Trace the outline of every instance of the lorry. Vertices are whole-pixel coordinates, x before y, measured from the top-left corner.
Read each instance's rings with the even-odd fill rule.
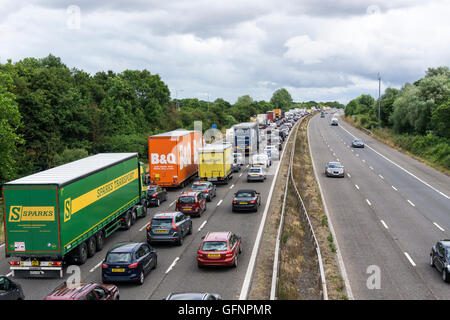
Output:
[[[209,144],[199,148],[199,176],[201,181],[208,181],[215,184],[222,183],[227,184],[230,179],[232,179],[233,149],[231,144],[227,143],[218,143],[214,144]]]
[[[267,114],[258,114],[257,116],[257,120],[259,128],[260,129],[264,129],[266,128],[268,123],[268,119]]]
[[[185,187],[193,179],[198,176],[198,148],[203,146],[203,137],[201,131],[192,131],[181,129],[159,134],[148,137],[149,167],[150,182],[165,188]]]
[[[234,130],[234,152],[238,152],[247,155],[251,155],[259,152],[259,131],[258,124],[254,122],[244,122],[246,123],[241,123],[233,126]]]
[[[140,217],[146,216],[148,206],[146,189],[144,185],[145,174],[143,164],[139,162],[137,153],[101,153],[5,183],[3,187],[5,239],[5,256],[15,258],[10,261],[10,267],[13,276],[17,273],[38,277],[59,274],[63,278],[63,262],[82,265],[98,251],[102,250],[106,238],[119,228],[127,230]]]
[[[275,113],[275,118],[277,119],[281,119],[282,117],[282,109],[273,109],[274,115]]]
[[[272,122],[276,121],[275,120],[275,112],[273,111],[268,111],[266,112],[267,116],[267,119],[269,123]]]

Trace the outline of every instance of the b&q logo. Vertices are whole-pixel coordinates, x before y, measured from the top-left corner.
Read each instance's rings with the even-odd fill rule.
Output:
[[[55,221],[55,211],[54,207],[33,207],[15,206],[11,206],[9,216],[8,222],[35,221]]]

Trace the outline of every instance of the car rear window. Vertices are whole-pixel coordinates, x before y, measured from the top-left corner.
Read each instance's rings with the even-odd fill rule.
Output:
[[[154,227],[168,227],[172,226],[172,219],[170,218],[159,218],[155,219],[155,217],[152,221],[151,226]]]
[[[195,197],[190,197],[190,196],[188,197],[181,197],[178,199],[179,203],[184,204],[194,204],[195,202]]]
[[[258,173],[262,170],[258,168],[253,168],[255,169],[250,169],[249,172],[252,173]]]
[[[228,250],[227,242],[223,241],[207,241],[203,243],[201,251],[224,251]]]
[[[113,263],[128,263],[132,261],[132,257],[131,253],[109,253],[106,258],[106,262]]]
[[[236,195],[236,197],[254,197],[255,195],[255,193],[247,192],[238,192]]]
[[[204,190],[208,188],[208,186],[204,184],[194,184],[192,187],[193,190]]]

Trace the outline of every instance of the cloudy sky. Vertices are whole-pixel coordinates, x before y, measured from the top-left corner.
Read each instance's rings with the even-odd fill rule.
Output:
[[[61,58],[65,64],[92,73],[109,70],[117,72],[127,69],[145,69],[158,74],[169,87],[173,98],[195,97],[211,101],[221,97],[233,104],[240,95],[249,94],[256,100],[268,100],[276,89],[283,87],[288,89],[295,101],[338,101],[345,103],[363,93],[378,96],[378,71],[382,78],[382,89],[388,86],[400,88],[405,82],[412,82],[422,77],[427,68],[450,64],[450,0],[279,0],[126,0],[71,0],[0,0],[0,62],[4,64],[8,58],[17,61],[26,57],[45,57],[50,53]]]

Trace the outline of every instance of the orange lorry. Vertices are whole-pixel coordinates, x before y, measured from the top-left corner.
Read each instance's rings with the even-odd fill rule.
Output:
[[[281,119],[282,117],[282,110],[280,109],[274,109],[272,110],[275,114],[276,119]]]
[[[149,171],[150,181],[162,187],[183,187],[189,183],[191,179],[195,178],[198,174],[198,148],[203,147],[203,137],[201,131],[190,131],[182,129],[176,130],[151,136],[148,137],[149,161]]]

